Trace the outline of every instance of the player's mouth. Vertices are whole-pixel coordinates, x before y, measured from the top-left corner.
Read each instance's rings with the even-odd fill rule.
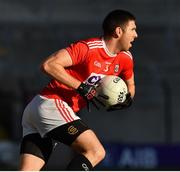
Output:
[[[130,43],[131,47],[134,41],[133,39]]]

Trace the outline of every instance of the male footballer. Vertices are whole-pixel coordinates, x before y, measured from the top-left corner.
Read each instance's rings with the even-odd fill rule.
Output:
[[[72,170],[87,171],[92,170],[96,165],[102,161],[105,156],[105,151],[101,143],[94,132],[81,119],[77,114],[81,109],[85,107],[90,103],[94,102],[98,107],[97,102],[98,97],[95,98],[96,92],[96,86],[98,82],[103,76],[110,75],[120,76],[126,83],[129,91],[124,102],[112,106],[107,109],[109,111],[119,110],[130,106],[135,93],[135,88],[133,66],[133,58],[129,50],[132,46],[133,41],[137,38],[136,25],[136,21],[134,15],[127,11],[119,9],[110,12],[105,18],[102,25],[103,31],[102,37],[89,38],[85,40],[80,40],[69,45],[69,46],[59,50],[45,59],[41,66],[42,71],[49,75],[52,79],[49,84],[42,89],[31,101],[25,108],[22,119],[23,133],[23,138],[21,143],[20,158],[20,165],[19,170],[28,171],[39,171],[47,162],[53,150],[54,146],[53,140],[63,143],[69,146],[78,153],[77,154],[68,165],[66,170]],[[108,96],[104,95],[104,99],[108,99]]]

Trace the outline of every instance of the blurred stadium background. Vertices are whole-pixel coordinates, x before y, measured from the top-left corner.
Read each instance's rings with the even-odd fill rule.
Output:
[[[23,109],[32,96],[40,90],[50,79],[39,71],[39,65],[43,59],[55,51],[66,46],[75,40],[101,35],[101,23],[107,13],[111,10],[118,8],[126,9],[134,13],[137,18],[137,29],[139,37],[136,41],[132,50],[135,60],[136,97],[133,106],[128,110],[110,113],[94,110],[90,113],[81,113],[82,118],[92,127],[99,137],[106,148],[107,152],[106,159],[95,169],[100,170],[120,170],[124,169],[131,170],[144,169],[142,170],[173,169],[180,169],[180,107],[179,100],[180,94],[179,90],[180,86],[180,50],[179,46],[180,42],[180,1],[175,0],[87,0],[5,0],[0,0],[0,111],[0,170],[17,170],[19,160],[19,145],[21,138],[21,118]],[[57,147],[57,151],[53,154],[48,164],[43,170],[64,170],[66,165],[74,153],[67,147],[61,144]]]

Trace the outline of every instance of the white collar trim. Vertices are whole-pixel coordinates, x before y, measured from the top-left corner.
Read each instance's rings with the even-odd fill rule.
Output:
[[[117,56],[117,54],[112,53],[109,51],[103,38],[102,39],[103,47],[108,56],[113,57]]]

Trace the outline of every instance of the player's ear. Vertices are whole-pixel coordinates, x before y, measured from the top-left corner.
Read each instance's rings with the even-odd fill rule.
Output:
[[[121,37],[123,33],[123,31],[121,27],[116,27],[114,35],[116,38]]]

